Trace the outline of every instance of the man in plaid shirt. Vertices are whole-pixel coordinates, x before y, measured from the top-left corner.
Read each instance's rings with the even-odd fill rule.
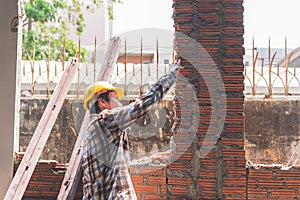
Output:
[[[122,106],[118,100],[122,98],[124,92],[120,88],[116,88],[107,82],[101,81],[94,83],[87,88],[84,93],[84,106],[86,110],[90,110],[90,122],[88,128],[88,132],[85,138],[83,152],[83,160],[82,164],[83,172],[83,199],[119,200],[133,200],[137,199],[133,185],[131,180],[128,166],[129,158],[129,145],[127,135],[125,131],[130,125],[150,111],[163,97],[175,82],[177,74],[180,70],[180,60],[176,63],[171,65],[171,69],[167,74],[163,76],[155,83],[149,87],[146,93],[127,106]]]

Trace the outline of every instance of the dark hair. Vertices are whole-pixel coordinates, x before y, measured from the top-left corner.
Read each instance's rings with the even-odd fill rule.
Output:
[[[90,113],[92,114],[96,114],[101,112],[101,110],[98,104],[98,101],[97,101],[91,106]],[[114,91],[115,90],[110,90],[106,92],[100,94],[97,99],[101,98],[102,99],[108,102],[109,102],[109,93]]]

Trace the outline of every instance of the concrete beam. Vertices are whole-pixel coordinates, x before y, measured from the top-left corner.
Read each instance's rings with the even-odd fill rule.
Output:
[[[15,105],[16,81],[16,69],[17,47],[17,33],[11,31],[11,22],[14,17],[17,16],[18,11],[17,0],[2,0],[0,10],[0,26],[1,24],[0,33],[0,89],[1,99],[0,108],[1,112],[0,117],[0,133],[1,137],[0,142],[0,158],[1,166],[0,175],[1,179],[0,190],[0,199],[3,199],[9,186],[11,180],[13,175],[13,160],[14,138]]]

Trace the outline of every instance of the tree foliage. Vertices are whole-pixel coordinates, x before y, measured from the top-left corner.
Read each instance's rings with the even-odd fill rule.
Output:
[[[103,4],[103,0],[25,0],[24,4],[25,14],[23,33],[23,59],[48,60],[46,59],[55,60],[63,60],[68,57],[73,56],[78,56],[79,46],[67,36],[70,34],[70,26],[74,26],[76,30],[76,34],[80,36],[86,26],[83,11],[86,10],[93,12]],[[85,49],[81,48],[80,51],[80,59],[84,62],[87,53]],[[107,11],[110,19],[113,19],[112,7],[108,7]],[[121,3],[121,0],[112,0],[112,3]]]

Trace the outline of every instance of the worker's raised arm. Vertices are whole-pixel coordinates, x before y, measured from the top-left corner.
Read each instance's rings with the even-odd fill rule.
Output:
[[[170,70],[167,74],[163,76],[155,83],[151,85],[145,93],[130,104],[126,106],[121,107],[110,110],[104,110],[102,113],[104,121],[108,120],[109,123],[112,128],[117,126],[123,130],[127,128],[134,122],[149,112],[164,96],[172,86],[176,80],[177,75],[181,68],[180,64],[180,60],[175,63],[170,65]]]

